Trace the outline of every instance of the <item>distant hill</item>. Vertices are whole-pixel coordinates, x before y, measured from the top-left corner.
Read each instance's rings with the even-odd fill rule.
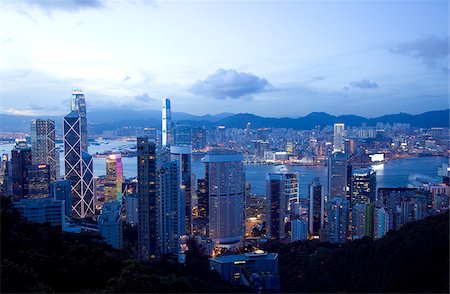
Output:
[[[339,244],[322,243],[318,241],[304,241],[285,244],[269,242],[264,249],[279,253],[279,271],[282,287],[282,292],[298,292],[315,293],[319,292],[358,293],[449,293],[449,216],[448,212],[416,222],[409,223],[397,231],[390,231],[384,238],[374,241],[367,237],[362,239]]]
[[[355,115],[346,115],[336,116],[321,112],[313,112],[303,117],[293,118],[286,117],[282,118],[263,117],[247,113],[234,114],[228,113],[222,113],[214,115],[209,114],[201,116],[197,116],[185,113],[179,112],[172,113],[172,121],[175,123],[182,123],[191,125],[193,127],[201,127],[199,126],[212,127],[218,125],[224,125],[229,128],[245,128],[250,121],[252,128],[272,127],[279,128],[311,129],[318,125],[322,126],[331,125],[337,122],[342,122],[347,126],[360,126],[364,123],[368,126],[375,126],[378,122],[387,123],[408,123],[414,127],[421,127],[425,128],[434,127],[449,127],[449,109],[445,110],[431,111],[416,115],[412,115],[404,113],[386,115],[374,118],[367,118]],[[161,111],[153,110],[145,110],[139,111],[123,109],[124,110],[94,110],[88,113],[88,123],[91,129],[96,132],[100,132],[104,130],[112,130],[122,127],[128,127],[132,126],[161,128]],[[0,114],[0,131],[21,132],[29,132],[30,126],[30,121],[36,117],[31,116],[24,116]],[[57,129],[61,131],[62,123],[62,116],[53,116],[45,117],[41,116],[40,118],[49,118],[55,120]]]

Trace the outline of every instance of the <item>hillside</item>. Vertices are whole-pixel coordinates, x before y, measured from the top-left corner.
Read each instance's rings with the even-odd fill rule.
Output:
[[[265,249],[270,251],[279,253],[279,269],[283,292],[361,292],[365,293],[390,292],[422,292],[449,293],[449,212],[408,224],[399,231],[391,231],[383,238],[376,241],[366,238],[339,245],[315,241],[297,242],[285,245],[277,243],[268,243]]]

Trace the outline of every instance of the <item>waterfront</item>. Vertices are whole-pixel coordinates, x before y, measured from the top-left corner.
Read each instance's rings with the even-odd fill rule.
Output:
[[[377,173],[377,187],[397,187],[410,185],[410,179],[418,176],[433,179],[438,181],[437,170],[443,163],[449,163],[449,159],[445,157],[420,157],[416,158],[411,158],[394,160],[384,164],[373,166]],[[307,195],[308,185],[314,178],[318,177],[327,191],[327,167],[323,166],[305,166],[275,165],[245,164],[245,169],[246,181],[251,184],[251,192],[262,196],[265,192],[265,178],[267,173],[278,173],[281,169],[286,172],[295,172],[299,174],[300,197],[304,197]],[[118,152],[122,149],[130,149],[136,143],[127,141],[112,140],[102,142],[98,145],[89,145],[89,151],[91,154],[100,153],[107,151]],[[136,157],[122,157],[124,177],[129,178],[137,177],[137,161]],[[201,161],[201,156],[193,156],[192,171],[196,175],[196,179],[204,177],[204,165]],[[105,158],[94,158],[94,172],[95,176],[100,176],[105,175],[106,169]],[[14,144],[2,144],[0,147],[1,152],[10,154],[10,150],[13,148]],[[62,175],[64,171],[64,153],[60,152],[60,171]],[[59,149],[63,150],[62,144],[57,144]]]

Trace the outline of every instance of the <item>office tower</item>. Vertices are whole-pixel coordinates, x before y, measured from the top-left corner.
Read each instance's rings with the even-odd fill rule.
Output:
[[[209,236],[208,226],[209,220],[208,221],[209,209],[209,202],[208,189],[206,179],[197,179],[197,218],[193,220],[194,222],[194,226],[193,230],[196,235]]]
[[[113,200],[106,203],[102,206],[101,213],[98,219],[98,230],[100,234],[105,240],[105,242],[109,244],[114,248],[118,249],[123,248],[123,229],[122,222],[121,203]]]
[[[329,242],[336,243],[341,243],[347,240],[348,227],[349,205],[349,201],[345,199],[345,196],[341,196],[337,195],[328,200],[327,205],[327,238]]]
[[[57,180],[60,176],[59,171],[59,154],[55,146],[55,122],[52,120],[47,120],[37,119],[31,121],[31,132],[32,154],[32,160],[33,164],[45,164],[49,166],[50,170],[50,181],[53,182]]]
[[[158,198],[157,202],[158,208],[158,238],[159,242],[158,247],[159,254],[168,254],[173,256],[180,257],[181,253],[181,240],[180,236],[185,235],[186,224],[185,226],[185,202],[180,191],[180,175],[178,161],[163,161],[158,163],[157,172],[157,186]]]
[[[17,209],[21,216],[31,222],[45,223],[47,222],[54,226],[58,226],[63,227],[65,222],[64,211],[64,200],[55,200],[51,198],[40,198],[38,199],[22,199],[17,202],[13,202],[13,206]]]
[[[385,208],[383,207],[375,207],[374,210],[374,239],[378,239],[384,236],[389,230],[389,216]]]
[[[50,167],[45,164],[34,164],[28,167],[28,181],[29,187],[28,198],[47,198],[49,195],[50,173]]]
[[[121,154],[111,154],[106,157],[106,175],[104,181],[104,196],[106,201],[110,201],[117,200],[120,202],[122,199],[122,194],[123,172],[122,161]]]
[[[328,192],[329,198],[339,195],[347,195],[347,158],[345,154],[338,152],[330,155],[328,162]]]
[[[12,192],[15,200],[19,200],[23,198],[28,196],[28,190],[29,186],[28,181],[28,170],[32,163],[31,152],[31,148],[29,148],[25,140],[16,139],[16,143],[14,148],[11,152],[11,166],[12,172],[11,176],[12,184]]]
[[[82,149],[81,122],[80,112],[73,111],[65,116],[63,120],[64,139],[65,173],[65,179],[70,181],[72,186],[72,208],[74,216],[79,218],[92,217],[95,213],[95,201],[93,167],[93,161],[92,157]]]
[[[352,210],[352,238],[353,240],[362,238],[362,237],[366,236],[366,223],[367,225],[366,217],[366,213],[367,211],[366,206],[370,204],[362,203],[358,203],[353,205]]]
[[[65,205],[64,211],[67,218],[70,218],[72,214],[72,199],[71,182],[68,180],[60,180],[50,183],[49,188],[49,198],[51,198],[55,200],[60,200],[64,201]]]
[[[202,150],[206,148],[207,144],[207,140],[206,131],[204,128],[200,127],[196,128],[195,128],[192,133],[192,146],[193,150]]]
[[[143,131],[144,136],[147,136],[149,141],[152,142],[156,143],[157,141],[157,130],[154,128],[144,128],[144,133]]]
[[[234,151],[226,150],[213,150],[205,154],[204,158],[206,179],[209,198],[209,235],[215,244],[219,243],[224,244],[231,244],[240,242],[244,235],[244,216],[245,212],[244,207],[245,181],[243,162],[243,155]]]
[[[0,196],[3,196],[10,195],[11,176],[10,171],[10,162],[8,156],[8,154],[2,154],[0,166]]]
[[[79,89],[75,89],[72,93],[72,100],[71,111],[79,113],[80,125],[80,130],[79,134],[81,141],[81,150],[87,152],[88,152],[87,133],[87,116],[86,103],[85,98],[83,92]]]
[[[342,123],[335,123],[334,126],[334,140],[333,151],[334,153],[338,152],[342,152],[343,153],[345,151],[344,146],[344,124]]]
[[[283,176],[285,181],[285,185],[286,207],[286,214],[289,215],[291,208],[291,204],[299,202],[299,189],[298,174],[294,173],[285,173]]]
[[[126,216],[126,223],[135,226],[133,225],[138,225],[138,201],[139,199],[137,194],[129,194],[125,196]]]
[[[138,252],[140,260],[147,260],[154,257],[158,254],[157,249],[157,223],[158,219],[157,210],[156,172],[156,163],[155,144],[149,141],[147,137],[137,138],[137,147],[138,185],[137,184],[138,195]]]
[[[174,145],[178,146],[191,145],[192,143],[191,129],[189,125],[181,124],[177,124],[173,129]]]
[[[313,182],[309,186],[309,236],[319,236],[319,230],[324,228],[324,217],[325,201],[323,185],[319,182],[319,178],[315,178]]]
[[[351,190],[351,205],[360,204],[366,204],[375,202],[376,187],[376,172],[368,170],[370,171],[354,173],[352,177]]]
[[[170,146],[172,141],[172,134],[171,127],[172,129],[171,114],[170,99],[167,98],[163,100],[162,117],[162,145],[163,147]]]
[[[266,210],[266,228],[267,236],[274,239],[281,239],[285,238],[285,222],[287,202],[285,192],[285,179],[283,174],[266,174],[266,195],[267,199]]]
[[[295,220],[291,220],[291,242],[307,240],[308,238],[308,220],[302,219],[297,219]]]
[[[170,148],[171,156],[171,160],[178,162],[180,175],[179,176],[179,188],[183,199],[185,199],[183,206],[185,208],[185,212],[182,214],[185,215],[185,220],[184,222],[186,226],[185,230],[182,231],[188,235],[192,235],[192,188],[192,170],[191,172],[192,164],[192,151],[190,145],[183,146],[173,146]]]

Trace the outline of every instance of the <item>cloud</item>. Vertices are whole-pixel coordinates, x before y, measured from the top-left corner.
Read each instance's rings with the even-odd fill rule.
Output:
[[[130,79],[132,78],[128,76],[127,76],[121,81],[125,82]]]
[[[198,80],[191,86],[190,91],[195,94],[212,97],[218,99],[224,99],[228,98],[235,99],[241,98],[250,99],[251,95],[264,92],[270,85],[266,79],[258,77],[250,73],[238,72],[233,69],[228,70],[222,69],[218,69],[216,72],[210,75],[205,80]]]
[[[33,103],[31,103],[27,106],[29,106],[28,109],[33,110],[42,110],[45,108],[41,105],[40,105]]]
[[[104,7],[104,1],[100,0],[30,0],[22,2],[27,5],[32,6],[36,6],[44,10],[50,11],[51,10],[58,10],[74,11],[84,9],[98,9]]]
[[[158,99],[149,96],[148,94],[144,93],[144,94],[133,97],[136,98],[134,99],[140,102],[148,102],[157,100]]]
[[[420,60],[425,64],[431,68],[435,68],[437,64],[449,55],[449,40],[448,36],[443,38],[442,39],[432,35],[425,35],[418,39],[408,42],[401,43],[394,47],[390,49],[390,52],[413,57]]]
[[[372,82],[366,79],[363,79],[363,80],[351,82],[350,85],[351,87],[363,89],[377,88],[378,86],[379,85],[375,82]],[[346,88],[345,86],[344,89]]]
[[[313,77],[313,80],[324,80],[324,77],[322,76],[316,76],[318,77]]]

